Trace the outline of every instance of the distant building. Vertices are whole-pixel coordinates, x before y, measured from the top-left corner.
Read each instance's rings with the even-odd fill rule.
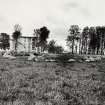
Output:
[[[21,36],[18,38],[17,51],[20,52],[22,51],[27,52],[33,52],[33,51],[37,53],[40,52],[40,47],[37,46],[38,41],[39,43],[39,38],[33,35],[34,36]],[[10,48],[11,50],[15,50],[15,42],[12,38],[11,36],[10,41]]]
[[[37,34],[29,36],[21,36],[19,37],[17,43],[18,41],[17,46],[17,52],[23,52],[21,51],[26,52],[33,52],[40,53],[41,51],[41,46],[39,42],[39,35]],[[13,35],[8,35],[5,33],[1,33],[0,36],[0,49],[2,49],[7,50],[5,49],[15,50],[15,43],[16,43],[12,36]]]

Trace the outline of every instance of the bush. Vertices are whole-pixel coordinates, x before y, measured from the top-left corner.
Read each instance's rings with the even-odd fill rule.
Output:
[[[66,64],[67,64],[69,59],[73,59],[74,55],[68,54],[60,54],[62,55],[58,55],[58,58],[57,56],[56,61],[60,63],[64,66],[66,66]]]
[[[65,55],[60,55],[55,59],[58,61],[63,62],[67,62],[69,60],[69,56]]]

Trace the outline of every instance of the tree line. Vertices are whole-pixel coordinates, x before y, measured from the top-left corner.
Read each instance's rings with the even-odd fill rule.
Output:
[[[71,25],[68,31],[68,34],[66,39],[67,45],[70,50],[70,52],[74,53],[83,54],[99,54],[103,55],[105,50],[105,26],[93,26],[89,27],[87,26],[85,27],[81,30],[79,26],[80,25]],[[34,29],[33,33],[35,40],[34,39],[35,43],[35,46],[33,46],[39,48],[41,52],[43,52],[47,50],[50,53],[62,53],[64,50],[65,49],[61,46],[57,45],[56,41],[55,40],[51,40],[49,43],[47,40],[48,39],[50,34],[50,30],[45,26],[42,27],[38,29]],[[15,43],[14,42],[15,46],[15,51],[17,51],[18,41],[19,38],[22,34],[22,27],[18,24],[17,23],[14,27],[14,32],[12,34],[13,39]],[[3,42],[3,47],[5,50],[5,46],[9,46],[10,45],[5,43],[7,43],[4,39],[6,38],[4,38],[2,42]],[[1,33],[1,36],[6,36],[6,35],[8,36],[9,35],[5,33]]]
[[[104,54],[105,46],[105,26],[95,26],[87,27],[89,26],[84,27],[82,31],[81,31],[79,26],[77,25],[71,25],[69,31],[68,30],[69,34],[66,39],[67,45],[71,51],[72,53],[87,54],[99,54],[103,55]]]

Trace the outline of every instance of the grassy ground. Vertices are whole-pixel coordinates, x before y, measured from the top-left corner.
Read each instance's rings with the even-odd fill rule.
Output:
[[[105,105],[105,61],[103,60],[99,62],[88,63],[84,62],[80,63],[80,62],[69,63],[65,66],[59,63],[49,62],[37,62],[25,61],[25,57],[24,59],[18,58],[15,60],[10,60],[2,58],[0,58],[0,105]]]

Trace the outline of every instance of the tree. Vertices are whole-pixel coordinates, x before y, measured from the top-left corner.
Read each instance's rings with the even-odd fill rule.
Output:
[[[102,26],[101,29],[101,47],[100,45],[101,49],[101,55],[103,55],[104,51],[103,53],[104,48],[105,38],[105,26]]]
[[[46,28],[48,27],[43,26],[42,28],[38,29],[34,29],[34,34],[36,35],[37,41],[36,39],[37,43],[38,44],[36,44],[38,48],[38,51],[40,46],[41,48],[41,52],[42,52],[46,49],[47,45],[47,40],[49,36],[50,31]]]
[[[97,41],[96,39],[97,45],[97,54],[99,54],[99,49],[100,51],[101,56],[104,52],[103,51],[105,47],[105,26],[97,26],[96,29],[96,33]]]
[[[49,36],[50,31],[46,28],[48,27],[42,26],[44,27],[40,28],[40,42],[39,42],[41,45],[41,52],[43,52],[45,50],[46,46],[47,40]]]
[[[21,29],[22,29],[20,25],[19,24],[15,24],[14,29],[14,31],[12,36],[15,41],[15,50],[17,53],[18,40],[18,39],[21,35]]]
[[[70,50],[71,48],[73,53],[72,45],[73,37],[74,36],[69,36],[68,34],[66,41],[67,41],[67,46],[68,46]]]
[[[101,43],[101,28],[102,27],[98,26],[96,28],[96,35],[97,39],[96,37],[97,41],[96,39],[97,47],[96,45],[97,49],[97,54],[99,54],[99,50],[101,45],[100,41]]]
[[[55,40],[51,40],[48,45],[48,52],[50,53],[54,53],[59,54],[63,52],[64,50],[62,46],[57,45]]]
[[[0,36],[0,48],[3,48],[5,51],[5,49],[10,47],[9,39],[9,35],[6,33],[1,33]]]
[[[89,33],[89,27],[87,26],[83,28],[82,35],[82,48],[81,48],[83,53],[86,54],[87,54],[88,49],[88,45]]]
[[[80,30],[78,25],[71,25],[70,29],[69,30],[69,35],[67,37],[67,45],[70,46],[68,47],[72,49],[72,53],[73,55],[74,51],[75,40],[79,38]]]
[[[40,47],[39,49],[40,45],[39,43],[40,41],[40,29],[34,29],[34,34],[35,42],[35,46],[37,49],[37,53],[40,53]]]
[[[82,54],[82,33],[80,33],[79,38],[79,54]]]
[[[97,40],[95,27],[90,27],[89,32],[90,37],[90,41],[89,45],[90,51],[92,54],[95,54],[95,49],[96,51],[97,44],[96,40]]]
[[[51,53],[55,53],[55,48],[56,50],[55,45],[56,41],[55,40],[51,40],[48,45],[48,52]]]
[[[59,54],[63,53],[64,50],[62,46],[57,45],[55,48],[56,53]]]

